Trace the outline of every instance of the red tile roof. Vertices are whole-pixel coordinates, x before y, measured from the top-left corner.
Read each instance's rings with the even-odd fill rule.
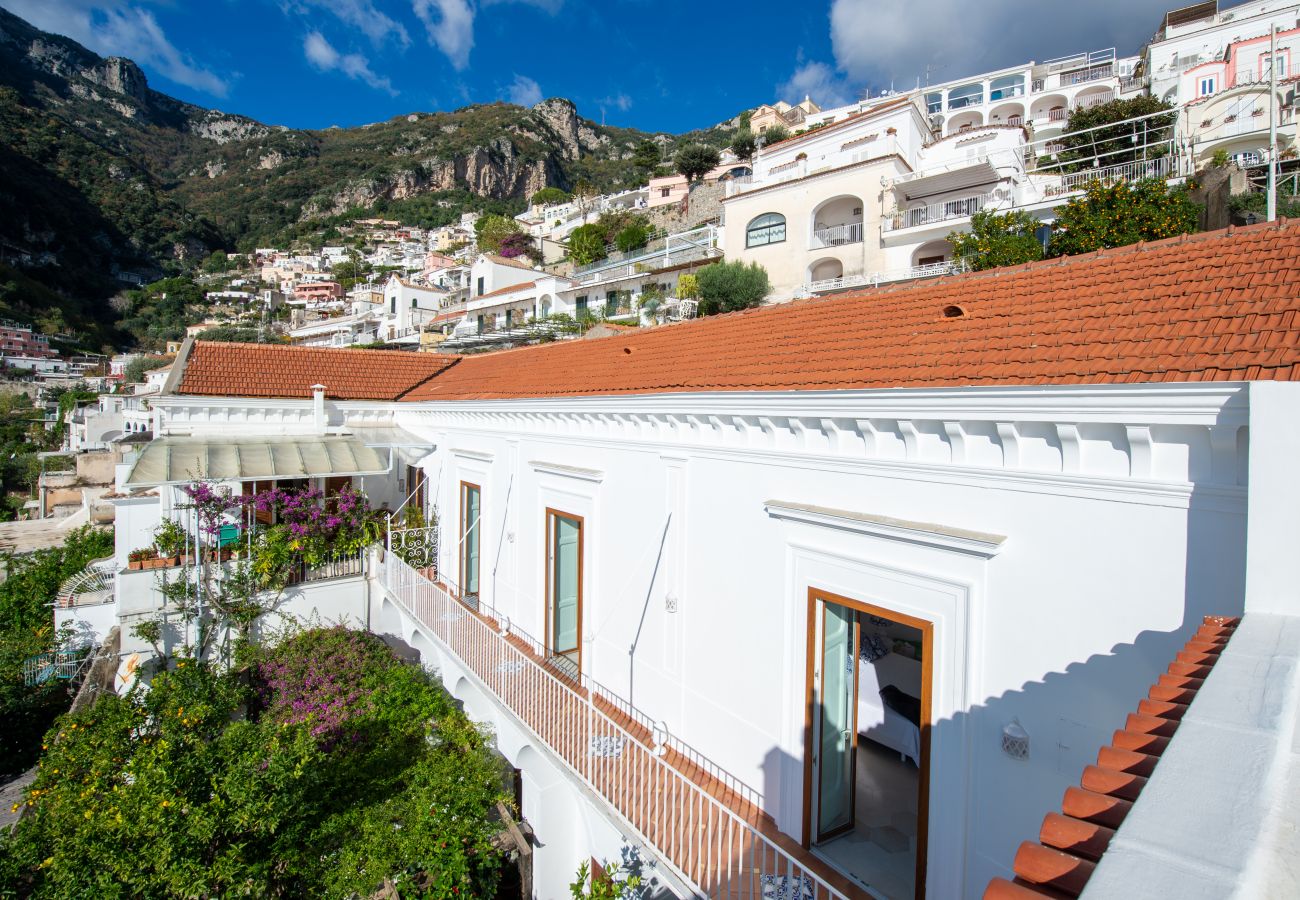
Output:
[[[535,288],[537,282],[534,280],[517,284],[509,285],[471,298],[473,301],[513,292],[529,290]]]
[[[198,343],[185,366],[179,392],[229,396],[306,397],[312,383],[324,382],[332,396],[353,399],[453,400],[564,397],[654,393],[1261,380],[1300,380],[1300,223],[1279,222],[1201,234],[1056,260],[790,303],[593,340],[564,342],[455,359],[425,354]]]
[[[317,348],[280,345],[196,341],[191,346],[176,393],[189,395],[268,398],[311,398],[313,384],[324,384],[327,398],[347,400],[395,400],[414,387],[455,365],[460,358],[453,356],[397,351]]]
[[[1096,766],[1086,766],[1079,786],[1066,789],[1061,814],[1047,813],[1040,830],[1039,843],[1023,841],[1014,858],[1014,881],[994,877],[985,891],[984,900],[1039,900],[1043,897],[1079,897],[1104,852],[1142,790],[1188,708],[1239,622],[1236,618],[1209,616],[1138,706],[1137,712],[1129,715],[1124,728],[1115,732],[1112,743],[1099,749]]]
[[[1207,233],[996,270],[766,307],[598,340],[559,343],[470,357],[409,393],[408,400],[578,396],[695,391],[810,390],[1028,384],[1071,384],[1249,380],[1300,380],[1300,224],[1281,222]]]

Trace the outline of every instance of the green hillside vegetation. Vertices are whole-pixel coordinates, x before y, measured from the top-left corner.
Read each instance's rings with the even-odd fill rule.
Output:
[[[663,167],[688,142],[724,148],[736,132],[729,124],[673,136],[593,123],[577,117],[568,101],[552,101],[532,110],[504,103],[474,105],[450,112],[416,113],[361,127],[295,131],[186,104],[150,89],[139,69],[128,60],[104,60],[67,38],[42,32],[0,9],[0,261],[18,265],[30,279],[53,292],[27,303],[84,335],[90,344],[129,343],[138,326],[120,334],[107,300],[120,290],[117,273],[127,272],[153,280],[189,272],[218,249],[233,251],[316,238],[359,216],[378,215],[425,228],[449,224],[467,210],[514,216],[542,186],[572,191],[581,184],[601,193],[638,186],[654,170],[638,164],[637,148],[660,144]],[[150,341],[174,331],[176,317],[150,327]]]

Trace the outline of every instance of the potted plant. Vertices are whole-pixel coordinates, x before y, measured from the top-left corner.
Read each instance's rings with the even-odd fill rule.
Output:
[[[128,557],[128,569],[133,570],[139,570],[144,568],[144,561],[155,555],[156,551],[152,548],[139,548],[129,552]]]
[[[155,546],[158,552],[158,556],[166,560],[168,565],[177,565],[185,551],[188,540],[188,535],[183,527],[173,520],[165,519],[154,532]]]

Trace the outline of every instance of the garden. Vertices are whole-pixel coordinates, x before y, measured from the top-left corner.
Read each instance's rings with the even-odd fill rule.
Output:
[[[373,634],[338,628],[305,630],[251,646],[237,666],[221,667],[183,656],[124,696],[106,695],[86,711],[62,717],[46,737],[39,773],[28,794],[29,814],[0,843],[0,898],[262,896],[365,897],[391,885],[401,897],[466,898],[497,896],[511,872],[502,848],[500,810],[510,808],[509,775],[484,734],[422,669],[404,663]]]
[[[369,546],[383,539],[387,525],[386,512],[371,508],[366,496],[348,486],[327,496],[315,487],[273,487],[250,494],[237,494],[203,481],[182,488],[187,500],[178,507],[180,521],[167,519],[155,530],[152,544],[129,553],[129,569],[165,569],[156,578],[157,591],[165,598],[167,611],[194,625],[194,642],[180,650],[203,661],[216,650],[227,661],[252,637],[254,623],[276,607],[287,586],[321,578],[363,574],[363,555]],[[165,617],[136,623],[133,634],[151,644],[160,658],[165,659]]]

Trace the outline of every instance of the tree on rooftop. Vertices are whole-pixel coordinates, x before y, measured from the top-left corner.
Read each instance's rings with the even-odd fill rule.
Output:
[[[1119,181],[1108,183],[1094,181],[1089,184],[1084,196],[1072,199],[1058,212],[1049,246],[1051,256],[1071,255],[1196,232],[1199,208],[1189,197],[1186,186],[1170,189],[1163,179],[1146,179],[1133,183]]]
[[[721,157],[717,148],[702,144],[691,143],[682,147],[676,154],[674,158],[674,164],[677,172],[685,177],[692,184],[700,182],[709,171],[719,165]]]
[[[1056,156],[1059,169],[1066,172],[1081,171],[1091,166],[1094,159],[1098,168],[1159,157],[1167,151],[1158,144],[1171,138],[1176,118],[1170,103],[1148,95],[1142,95],[1129,99],[1123,99],[1071,111],[1064,134],[1059,139],[1062,148]],[[1162,112],[1169,113],[1136,123],[1127,120]]]
[[[1034,233],[1042,224],[1031,215],[1023,211],[1001,213],[991,210],[981,210],[973,215],[970,232],[952,232],[948,237],[957,258],[963,260],[968,267],[976,271],[1003,266],[1015,265],[1039,259],[1043,256],[1043,245]]]
[[[746,309],[759,305],[770,289],[770,283],[766,270],[756,263],[745,264],[738,261],[713,263],[700,269],[696,275],[700,299],[698,311],[701,315],[709,315]]]
[[[764,142],[764,146],[770,146],[774,144],[787,139],[791,136],[790,132],[785,126],[778,124],[774,124],[766,129],[762,135]]]
[[[535,206],[563,203],[571,199],[571,195],[558,187],[551,186],[547,186],[535,192],[531,199],[531,203]]]
[[[644,221],[634,221],[623,228],[615,236],[614,243],[618,250],[626,253],[644,247],[647,243],[651,233],[650,227]]]
[[[756,139],[752,131],[746,128],[737,131],[733,137],[730,146],[731,150],[742,160],[748,160],[752,158],[756,148]]]

